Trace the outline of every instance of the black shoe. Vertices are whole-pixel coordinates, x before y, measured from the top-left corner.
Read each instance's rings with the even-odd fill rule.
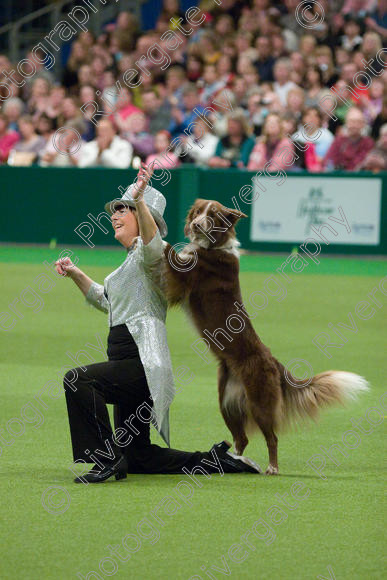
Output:
[[[220,443],[216,444],[214,444],[210,450],[210,452],[215,451],[216,453],[221,452],[227,452],[232,446],[232,444],[225,440]]]
[[[74,479],[74,483],[85,483],[85,481],[89,483],[98,483],[103,482],[114,475],[116,480],[125,479],[127,475],[127,462],[124,456],[122,456],[114,463],[110,463],[105,466],[102,470],[98,470],[96,465],[86,474],[78,477]]]
[[[239,456],[221,448],[214,446],[212,449],[215,451],[225,473],[239,473],[246,472],[250,473],[259,474],[263,473],[263,472],[259,465],[249,458],[243,456]]]

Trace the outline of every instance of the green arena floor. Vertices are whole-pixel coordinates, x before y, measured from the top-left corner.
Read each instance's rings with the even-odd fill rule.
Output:
[[[306,359],[316,373],[329,369],[350,370],[368,378],[372,390],[348,408],[326,409],[319,422],[279,436],[280,476],[217,475],[192,481],[185,475],[131,475],[124,481],[85,486],[72,484],[70,439],[60,377],[73,365],[70,357],[90,344],[106,345],[107,322],[103,314],[88,307],[72,281],[53,276],[45,265],[57,257],[61,249],[0,246],[1,310],[1,336],[0,485],[2,501],[0,579],[20,580],[88,578],[132,578],[144,580],[181,580],[232,577],[238,579],[380,579],[385,577],[382,556],[385,513],[382,492],[384,485],[383,436],[386,407],[381,398],[385,390],[386,363],[384,334],[387,293],[383,286],[386,261],[321,257],[321,263],[307,266],[301,274],[290,272],[290,282],[275,276],[282,289],[267,298],[267,305],[254,318],[255,329],[283,364],[295,358]],[[214,360],[207,364],[190,347],[197,335],[178,309],[168,314],[168,336],[174,367],[188,367],[192,382],[181,382],[171,413],[171,446],[188,450],[206,450],[229,435],[217,407],[216,366]],[[251,314],[250,293],[266,288],[267,280],[287,256],[241,256],[241,284],[247,309]],[[99,282],[125,257],[121,251],[92,249],[73,249],[86,273]],[[344,337],[341,346],[327,350],[330,359],[311,342],[318,333],[328,332],[334,341],[334,328]],[[261,435],[252,440],[245,453],[266,468],[267,452]],[[93,351],[96,362],[104,360],[104,354]],[[366,301],[370,304],[366,311],[360,303]],[[361,423],[354,428],[350,419]],[[161,443],[156,433],[153,442]]]

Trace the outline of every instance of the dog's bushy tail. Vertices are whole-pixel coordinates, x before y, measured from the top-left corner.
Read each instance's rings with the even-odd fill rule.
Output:
[[[287,378],[282,377],[282,385],[283,399],[282,416],[279,422],[283,424],[299,419],[306,418],[317,419],[321,408],[337,404],[344,404],[352,400],[356,400],[359,394],[369,390],[369,384],[366,379],[354,373],[334,370],[330,370],[319,374],[313,377],[308,385],[292,377],[290,373],[287,373]]]

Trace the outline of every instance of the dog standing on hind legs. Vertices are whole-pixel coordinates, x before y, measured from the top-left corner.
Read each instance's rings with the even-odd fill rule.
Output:
[[[317,418],[319,408],[336,403],[343,403],[369,387],[365,379],[353,373],[341,371],[329,371],[316,375],[306,384],[292,376],[263,343],[255,332],[248,314],[243,305],[239,281],[239,263],[238,242],[235,235],[235,226],[238,220],[247,216],[239,211],[227,208],[216,201],[197,199],[187,215],[184,232],[191,242],[178,254],[169,244],[165,247],[166,289],[169,304],[183,306],[191,318],[203,341],[218,359],[218,388],[220,409],[225,422],[232,435],[237,454],[242,455],[248,443],[248,434],[259,428],[265,438],[269,455],[269,464],[265,474],[278,475],[277,440],[276,432],[293,419],[308,417]],[[240,327],[234,326],[236,319]]]

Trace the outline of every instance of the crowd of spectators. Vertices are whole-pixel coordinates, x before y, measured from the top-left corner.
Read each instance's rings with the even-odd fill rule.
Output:
[[[40,64],[35,74],[21,89],[13,85],[11,98],[3,99],[0,115],[0,163],[19,165],[37,163],[43,166],[114,167],[123,168],[157,160],[168,169],[187,163],[218,168],[234,167],[256,171],[295,171],[368,170],[376,172],[387,169],[387,56],[387,0],[321,0],[309,3],[309,15],[316,24],[307,26],[296,15],[299,0],[222,0],[221,4],[206,0],[198,4],[206,19],[191,35],[180,35],[181,44],[169,54],[172,63],[163,67],[146,62],[151,74],[144,74],[140,87],[127,88],[123,75],[156,43],[163,47],[162,34],[169,30],[177,32],[176,21],[187,23],[177,0],[165,0],[154,30],[142,32],[134,16],[124,11],[96,37],[90,31],[82,32],[72,41],[69,57],[60,77]],[[63,131],[59,147],[68,147],[69,155],[60,153],[52,137],[59,128]],[[374,64],[366,69],[372,81],[360,83],[358,74],[371,60]],[[14,66],[5,55],[0,55],[0,70],[10,71]],[[71,146],[74,136],[68,128],[74,128],[83,138],[73,152]],[[97,123],[94,106],[84,106],[93,101],[98,104]],[[338,105],[330,110],[326,103],[333,103],[332,93]]]

